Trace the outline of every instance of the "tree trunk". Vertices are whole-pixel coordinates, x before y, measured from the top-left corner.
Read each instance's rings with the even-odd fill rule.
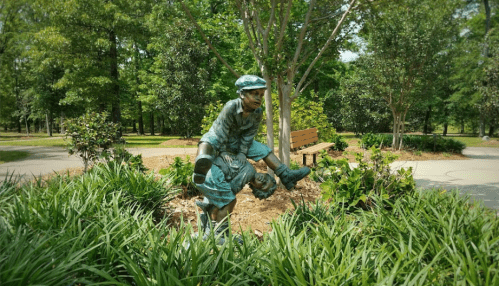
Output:
[[[142,106],[142,102],[140,101],[138,101],[138,122],[139,128],[138,133],[139,135],[143,135],[145,134],[144,129],[143,117]]]
[[[491,12],[489,2],[488,0],[483,0],[485,11],[486,17],[485,22],[485,26],[484,43],[482,52],[482,56],[486,58],[487,56],[488,58],[488,52],[489,48],[488,46],[487,39],[490,28],[491,16]],[[479,137],[481,137],[485,136],[485,125],[486,109],[484,108],[485,104],[484,100],[482,98],[482,108],[480,108],[480,122]]]
[[[265,101],[266,113],[267,140],[267,145],[274,153],[274,140],[273,119],[273,105],[271,93],[272,84],[272,80],[270,78],[267,74],[263,73],[264,80],[266,81]],[[273,170],[269,167],[267,167],[267,173],[273,177],[275,175],[274,174]]]
[[[479,126],[479,137],[481,138],[485,136],[485,112],[483,109],[480,111]]]
[[[46,115],[46,121],[47,135],[50,137],[52,137],[53,133],[52,131],[51,120],[51,116],[50,112],[47,112]]]
[[[393,134],[392,149],[394,150],[398,150],[400,145],[400,136],[399,138],[400,132],[400,113],[395,112],[397,111],[392,110],[393,118],[394,118],[393,129]]]
[[[110,48],[109,52],[110,60],[110,75],[112,82],[111,90],[112,96],[111,104],[112,114],[112,119],[114,123],[121,123],[120,94],[119,78],[118,65],[117,39],[114,31],[110,31],[109,34]],[[119,130],[120,136],[122,135],[121,130]]]
[[[461,128],[460,133],[463,134],[464,134],[465,128],[465,123],[463,118],[461,118]]]
[[[139,127],[138,132],[139,135],[144,135],[143,114],[142,107],[142,103],[139,99],[138,101],[139,96],[138,87],[137,89],[137,93],[136,95],[137,99],[138,115],[137,113],[138,118],[137,119]],[[137,86],[137,88],[140,84],[139,75],[138,77],[140,67],[139,58],[140,60],[140,55],[139,50],[137,45],[135,43],[135,69],[136,74],[135,79]],[[137,132],[134,124],[134,132]]]
[[[154,113],[155,112],[151,111],[150,116],[150,132],[151,134],[149,135],[155,135],[154,128],[155,127],[154,124]]]
[[[132,133],[137,133],[136,120],[132,120]]]
[[[408,107],[403,114],[402,116],[400,129],[399,132],[399,145],[398,150],[401,150],[403,147],[403,138],[405,131],[405,121],[408,110]]]
[[[446,123],[448,122],[444,123],[443,136],[447,136],[448,128],[448,123]]]
[[[65,134],[64,122],[65,116],[64,112],[61,112],[60,119],[60,134]]]
[[[30,127],[28,122],[27,117],[25,114],[24,116],[26,131],[26,135],[29,137],[30,128],[28,127]]]
[[[428,129],[430,117],[431,115],[431,111],[432,107],[430,106],[429,106],[427,111],[426,111],[424,124],[424,128],[423,132],[425,135],[429,133],[429,127]]]
[[[493,137],[494,135],[495,130],[495,126],[491,124],[489,127],[489,137]]]
[[[290,143],[291,121],[291,103],[290,96],[291,98],[292,85],[285,83],[282,76],[278,76],[278,90],[280,102],[280,119],[279,142],[279,149],[280,159],[282,163],[289,167],[290,161],[290,149],[291,145]]]

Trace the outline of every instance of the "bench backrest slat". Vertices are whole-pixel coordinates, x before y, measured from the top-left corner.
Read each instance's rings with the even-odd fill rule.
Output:
[[[291,148],[293,149],[315,142],[319,141],[318,140],[317,128],[309,128],[311,129],[302,130],[291,132]]]

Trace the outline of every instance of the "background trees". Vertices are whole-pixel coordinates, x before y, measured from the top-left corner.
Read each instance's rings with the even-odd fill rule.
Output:
[[[234,83],[239,74],[259,74],[269,82],[269,89],[279,94],[275,102],[267,93],[268,143],[273,146],[273,117],[279,118],[278,130],[281,156],[286,161],[289,140],[288,136],[293,124],[291,103],[300,97],[300,105],[321,104],[332,127],[359,133],[409,130],[431,132],[433,127],[455,125],[462,131],[474,129],[492,135],[497,124],[497,59],[498,33],[497,0],[395,1],[360,1],[354,5],[345,0],[312,1],[200,0],[186,2],[185,10],[179,1],[83,0],[30,0],[12,1],[2,0],[0,5],[0,123],[4,130],[60,132],[65,120],[79,116],[87,111],[108,111],[110,119],[140,134],[160,132],[185,136],[198,135],[207,103],[219,100],[223,102],[236,97]],[[338,61],[339,50],[356,50],[360,58],[348,63]],[[338,26],[348,7],[352,7],[348,17]],[[357,42],[349,41],[355,33]],[[225,59],[223,65],[217,58]]]

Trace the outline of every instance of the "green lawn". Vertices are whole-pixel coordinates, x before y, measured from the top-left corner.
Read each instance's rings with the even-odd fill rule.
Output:
[[[0,139],[0,146],[54,146],[63,147],[67,145],[62,136],[58,134],[51,138],[43,134],[36,134],[39,135],[28,138],[18,133],[7,134],[2,132]],[[160,144],[171,139],[175,139],[182,138],[179,136],[165,136],[155,135],[153,136],[149,135],[141,136],[124,134],[124,138],[126,141],[126,147],[131,148],[135,148],[139,147],[144,148],[194,148],[198,146],[192,145],[164,146]],[[200,136],[195,136],[195,138],[200,138]]]
[[[29,152],[21,151],[0,151],[0,164],[2,164],[8,162],[19,160],[23,159],[29,156]]]
[[[481,138],[477,137],[470,137],[452,136],[448,136],[448,137],[462,142],[466,144],[467,147],[495,147],[495,148],[499,147],[499,140],[496,138],[492,138],[488,141],[483,141]]]

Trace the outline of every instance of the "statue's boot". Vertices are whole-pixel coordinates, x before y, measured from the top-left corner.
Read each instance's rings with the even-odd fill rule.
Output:
[[[283,185],[285,186],[287,190],[291,190],[295,188],[296,183],[308,175],[312,171],[307,166],[303,167],[298,170],[292,170],[284,164],[280,162],[280,160],[272,153],[263,159],[269,167],[275,171],[275,173],[280,179]]]
[[[193,176],[193,182],[197,184],[203,184],[206,178],[206,175],[210,169],[213,163],[215,150],[213,148],[209,143],[205,142],[201,142],[198,147],[198,153],[195,162]]]

